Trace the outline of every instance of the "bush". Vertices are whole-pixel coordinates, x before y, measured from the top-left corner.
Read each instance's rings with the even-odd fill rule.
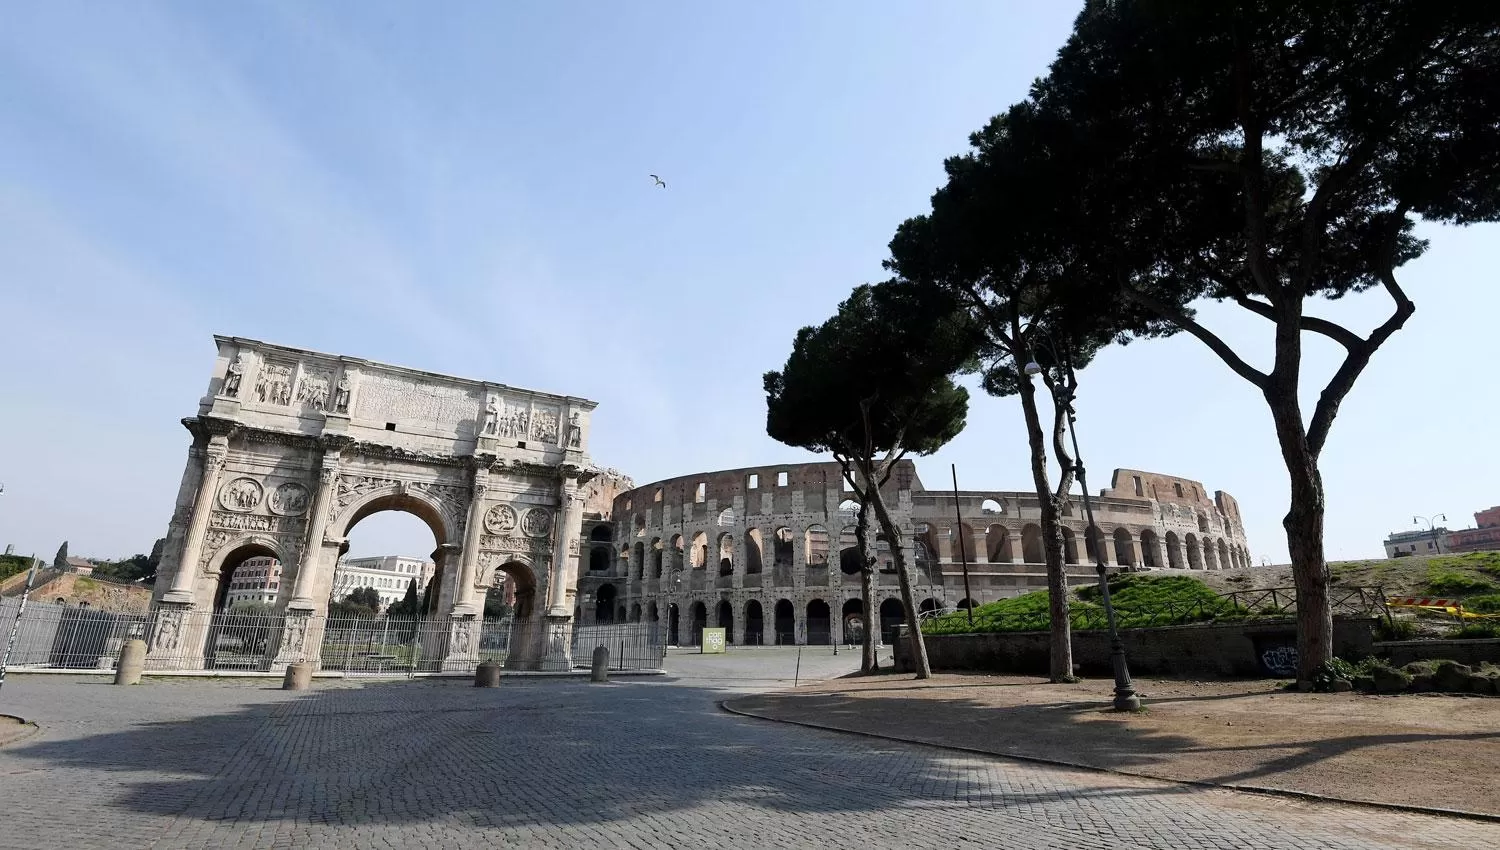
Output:
[[[1198,579],[1184,576],[1153,576],[1134,573],[1112,575],[1110,582],[1111,597],[1121,628],[1134,628],[1243,617],[1249,613],[1220,597]],[[1047,591],[1037,591],[1016,597],[987,604],[974,609],[974,624],[970,626],[965,612],[961,611],[924,621],[923,631],[930,634],[947,634],[1046,630],[1050,625],[1049,601]],[[1106,622],[1097,585],[1091,584],[1077,588],[1078,599],[1070,604],[1070,619],[1074,630],[1104,629]]]
[[[1483,614],[1492,613],[1500,613],[1500,594],[1490,594],[1467,598],[1462,602],[1465,610]]]
[[[1446,636],[1452,639],[1500,638],[1500,624],[1475,622],[1465,624],[1456,628]]]
[[[1377,621],[1374,631],[1375,639],[1381,641],[1399,641],[1415,639],[1417,632],[1417,621],[1412,618],[1403,617],[1401,618],[1382,618]]]

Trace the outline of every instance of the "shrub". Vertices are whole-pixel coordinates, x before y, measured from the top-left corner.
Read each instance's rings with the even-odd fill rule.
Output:
[[[1500,638],[1500,624],[1475,622],[1465,624],[1454,629],[1446,637],[1456,639]]]
[[[1476,613],[1500,613],[1500,593],[1467,598],[1463,602],[1463,607],[1467,610]]]
[[[1386,641],[1395,641],[1410,640],[1416,637],[1417,629],[1417,622],[1411,618],[1404,617],[1391,619],[1383,618],[1379,619],[1374,630],[1375,640]]]
[[[1493,583],[1456,572],[1439,572],[1430,568],[1427,587],[1427,592],[1440,595],[1461,595],[1490,592],[1497,589]]]

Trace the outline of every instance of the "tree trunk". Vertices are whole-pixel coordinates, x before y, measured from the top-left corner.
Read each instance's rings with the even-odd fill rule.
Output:
[[[863,608],[863,625],[861,639],[861,672],[868,674],[878,672],[878,661],[877,646],[872,633],[873,616],[871,612],[874,598],[874,554],[869,535],[869,514],[868,499],[861,499],[856,526],[856,535],[860,558],[861,596]],[[842,611],[839,615],[842,623]]]
[[[1297,595],[1298,682],[1311,683],[1313,674],[1333,658],[1333,627],[1329,594],[1330,572],[1324,551],[1324,523],[1326,509],[1323,486],[1316,456],[1309,448],[1295,385],[1272,380],[1267,386],[1264,395],[1271,409],[1278,439],[1290,481],[1290,508],[1283,520]]]
[[[894,559],[908,627],[908,638],[917,680],[930,678],[931,670],[920,625],[905,553],[905,539],[891,518],[879,487],[874,483],[880,480],[868,467],[865,471],[869,501],[875,509],[877,519],[890,547]]]
[[[1058,504],[1048,480],[1046,444],[1035,398],[1035,388],[1029,377],[1023,376],[1019,382],[1019,391],[1030,445],[1032,474],[1041,512],[1041,523],[1047,568],[1050,622],[1050,680],[1055,683],[1075,681],[1071,649],[1071,630],[1068,593],[1064,563],[1063,541],[1059,516]]]

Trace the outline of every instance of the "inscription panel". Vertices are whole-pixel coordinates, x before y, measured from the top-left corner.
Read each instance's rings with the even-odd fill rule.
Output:
[[[354,414],[356,418],[379,421],[400,421],[412,423],[441,432],[459,432],[461,424],[469,423],[468,432],[473,430],[472,423],[481,409],[481,393],[477,390],[467,390],[457,387],[429,384],[378,373],[362,375]]]

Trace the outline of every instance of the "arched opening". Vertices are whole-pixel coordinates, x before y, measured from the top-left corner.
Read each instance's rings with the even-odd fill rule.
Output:
[[[691,539],[690,557],[692,569],[697,570],[705,569],[708,561],[708,539],[705,532],[700,531],[694,533]]]
[[[1012,542],[1008,531],[1005,526],[998,524],[993,524],[986,530],[987,562],[992,563],[1011,563],[1014,559]]]
[[[746,531],[746,574],[760,574],[763,568],[762,551],[762,536],[760,530],[755,527]]]
[[[706,625],[707,612],[706,605],[701,601],[692,603],[690,610],[690,646],[702,646],[702,633]]]
[[[1199,532],[1205,534],[1209,533],[1210,529],[1210,526],[1208,518],[1206,514],[1200,513],[1197,517]]]
[[[668,625],[667,640],[668,644],[673,646],[680,645],[680,613],[679,606],[674,603],[667,603],[668,621]]]
[[[612,542],[612,528],[607,524],[599,524],[592,529],[589,536],[590,542],[599,542],[608,543]]]
[[[720,576],[732,576],[734,571],[734,537],[728,533],[721,533],[718,539],[718,560]]]
[[[430,617],[444,616],[462,596],[480,602],[473,590],[457,587],[458,558],[447,544],[445,519],[437,507],[410,493],[391,493],[359,505],[346,522],[341,533],[331,530],[329,537],[343,539],[328,596],[330,617],[368,619],[389,611],[391,604],[399,604],[398,614],[406,613],[407,586],[416,578],[416,610],[410,613]],[[351,593],[360,588],[368,606],[349,605]],[[340,647],[326,646],[325,650],[337,651]]]
[[[642,619],[642,607],[640,603],[633,603],[630,610],[629,621],[633,623],[639,623]]]
[[[985,499],[981,505],[981,513],[988,515],[998,515],[1003,514],[1003,507],[1000,502],[994,499]]]
[[[931,615],[938,611],[940,607],[939,603],[934,599],[929,597],[923,600],[919,605],[919,615]]]
[[[806,563],[809,568],[826,567],[829,561],[829,535],[826,529],[820,525],[810,525],[805,532],[805,547]]]
[[[790,568],[793,563],[793,537],[789,528],[783,526],[776,529],[773,534],[773,565],[777,568]]]
[[[627,574],[644,574],[644,566],[646,562],[646,551],[645,544],[641,542],[636,542],[633,547],[633,555],[630,565],[627,570]]]
[[[717,627],[725,629],[726,641],[733,637],[733,607],[731,602],[727,600],[721,600],[717,606],[716,615],[716,623]]]
[[[1125,527],[1117,527],[1113,534],[1115,549],[1115,563],[1122,566],[1132,567],[1136,565],[1134,540],[1130,532]]]
[[[218,572],[218,585],[214,597],[214,607],[205,647],[205,665],[212,669],[269,670],[280,631],[280,618],[275,616],[274,605],[259,599],[238,599],[248,586],[259,584],[259,576],[250,574],[272,570],[275,563],[279,574],[279,553],[264,543],[252,542],[238,546],[225,556]]]
[[[1169,567],[1173,569],[1182,569],[1184,562],[1183,555],[1179,539],[1176,533],[1172,531],[1168,531],[1165,536],[1168,562]]]
[[[863,570],[863,560],[858,544],[858,538],[855,526],[850,525],[843,528],[840,535],[839,563],[841,572],[845,575],[857,575]]]
[[[534,669],[540,660],[541,649],[537,643],[542,634],[535,626],[540,614],[536,579],[531,567],[521,562],[511,561],[497,567],[489,580],[484,603],[484,615],[480,628],[478,653],[481,660],[497,660],[514,669]],[[575,610],[575,619],[582,613]]]
[[[1029,523],[1022,528],[1022,539],[1023,561],[1031,564],[1046,563],[1041,527],[1033,523]]]
[[[1063,552],[1065,564],[1071,564],[1075,565],[1079,563],[1079,556],[1076,535],[1072,528],[1066,526],[1062,526],[1061,531],[1063,542]]]
[[[721,510],[717,517],[716,524],[720,527],[733,527],[736,523],[736,517],[732,507]]]
[[[830,609],[827,603],[820,599],[814,599],[807,604],[807,645],[827,645],[831,643],[831,624]]]
[[[901,601],[895,598],[888,598],[882,602],[879,609],[880,619],[881,638],[883,643],[892,644],[896,639],[898,627],[904,622],[904,607]]]
[[[1214,541],[1204,537],[1201,541],[1203,553],[1204,568],[1210,570],[1218,570],[1218,565],[1217,556]]]
[[[914,560],[918,568],[925,572],[932,572],[939,555],[931,525],[926,523],[919,523],[914,527],[913,542]]]
[[[680,572],[684,566],[684,537],[680,534],[674,534],[670,540],[669,548],[667,554],[670,559],[670,563],[671,569],[675,572]]]
[[[795,643],[795,633],[794,606],[788,599],[781,599],[775,604],[773,625],[776,645],[790,645]]]
[[[614,623],[615,603],[617,592],[614,585],[606,583],[600,586],[595,595],[595,622],[601,624]]]
[[[1197,537],[1190,532],[1185,535],[1184,540],[1188,564],[1188,568],[1194,570],[1199,570],[1203,569],[1202,555]]]
[[[1141,562],[1143,566],[1150,568],[1157,568],[1161,566],[1158,537],[1152,529],[1144,529],[1141,533],[1140,541],[1141,547]]]
[[[959,610],[968,610],[977,607],[972,599],[966,597],[960,601],[956,607]]]
[[[650,564],[650,574],[652,578],[660,579],[663,571],[664,546],[661,538],[657,537],[652,540],[649,552]],[[643,568],[641,575],[644,579],[645,573]]]
[[[764,644],[764,618],[761,603],[756,600],[751,600],[746,603],[745,612],[745,628],[742,643],[751,646]]]
[[[859,503],[852,499],[844,499],[839,506],[839,512],[851,516],[857,515],[859,508]]]
[[[980,551],[977,547],[973,530],[969,525],[961,523],[950,528],[950,538],[951,550],[953,559],[973,563],[977,561]]]
[[[1101,529],[1092,525],[1085,530],[1085,551],[1090,564],[1097,564],[1107,559],[1104,553],[1105,537]]]
[[[858,598],[853,598],[845,601],[841,611],[842,635],[842,642],[848,645],[862,644],[865,625],[862,600]]]

